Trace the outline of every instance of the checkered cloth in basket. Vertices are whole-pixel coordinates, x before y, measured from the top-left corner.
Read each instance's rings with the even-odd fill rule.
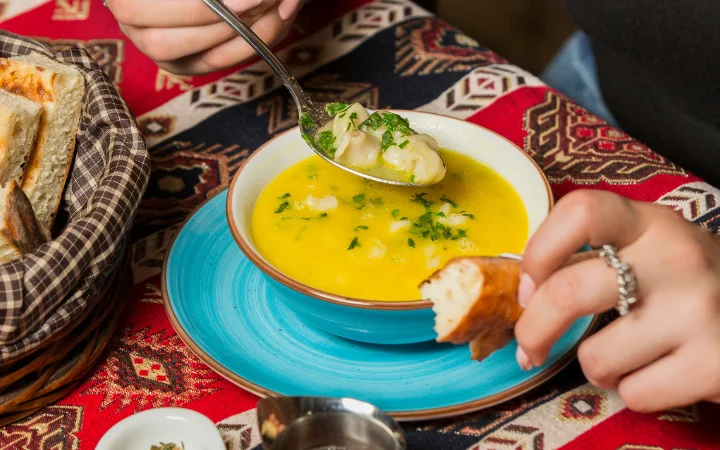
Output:
[[[103,307],[93,303],[110,274],[117,269],[128,244],[128,234],[141,198],[149,179],[150,163],[146,144],[128,107],[96,62],[82,49],[70,49],[56,54],[46,45],[0,30],[0,56],[7,57],[36,52],[77,67],[84,75],[86,86],[83,111],[78,128],[75,158],[58,215],[60,221],[65,217],[66,223],[52,240],[19,260],[0,266],[0,363],[24,356],[87,313],[90,308]]]

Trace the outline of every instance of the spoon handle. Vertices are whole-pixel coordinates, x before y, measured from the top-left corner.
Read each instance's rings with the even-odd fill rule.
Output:
[[[256,35],[252,29],[239,19],[237,15],[220,0],[203,0],[206,5],[211,9],[224,21],[232,28],[266,61],[271,68],[281,79],[292,95],[299,109],[299,111],[303,105],[312,106],[312,101],[305,93],[297,81],[282,63],[262,40]]]

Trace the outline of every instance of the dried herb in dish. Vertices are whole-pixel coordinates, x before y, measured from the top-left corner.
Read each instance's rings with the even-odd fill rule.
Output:
[[[184,443],[181,442],[181,446],[179,448],[176,444],[172,443],[164,443],[160,442],[159,445],[155,445],[151,446],[150,450],[185,450]]]

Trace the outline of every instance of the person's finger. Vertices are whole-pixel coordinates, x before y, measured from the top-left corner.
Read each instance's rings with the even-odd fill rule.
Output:
[[[107,5],[120,23],[137,27],[163,28],[197,26],[220,22],[222,20],[201,0],[107,0]],[[236,13],[240,14],[249,12],[251,16],[256,15],[276,5],[277,0],[224,0],[225,4]]]
[[[286,22],[290,20],[296,14],[300,7],[301,0],[282,0],[278,6],[278,11],[282,20]]]
[[[120,24],[120,28],[125,34],[138,48],[145,55],[157,62],[168,62],[199,53],[217,46],[233,38],[237,34],[223,22],[195,27],[157,28],[141,28]],[[245,21],[249,26],[252,22]]]
[[[554,343],[578,318],[610,309],[615,305],[617,298],[617,286],[616,275],[605,264],[603,260],[595,258],[565,267],[550,276],[537,290],[515,326],[515,335],[519,345],[535,366],[542,364]]]
[[[578,349],[578,360],[587,379],[594,385],[598,387],[608,389],[617,387],[622,377],[644,367],[678,347],[681,341],[684,324],[677,326],[658,327],[662,314],[654,314],[652,309],[646,308],[617,320],[583,342]]]
[[[575,321],[583,316],[604,312],[616,307],[619,294],[618,276],[616,270],[607,266],[603,258],[597,257],[563,267],[549,276],[532,295],[515,327],[515,331],[525,368],[542,364],[551,350],[552,346]],[[641,301],[632,308],[635,313],[625,317],[622,325],[614,325],[608,328],[619,327],[623,330],[627,322],[641,320],[664,321],[665,308],[654,314],[654,308],[647,312],[644,305],[656,290],[667,292],[674,289],[667,275],[667,268],[661,251],[657,249],[658,236],[648,232],[632,244],[618,252],[619,259],[629,265],[635,277],[636,287],[635,295]],[[614,368],[609,374],[596,373],[595,378],[612,377],[615,372]],[[600,383],[615,383],[612,379],[600,379]],[[658,297],[658,303],[662,303],[662,297]]]
[[[622,197],[608,192],[583,190],[573,192],[561,199],[529,241],[523,255],[522,271],[529,279],[523,280],[527,285],[529,281],[537,287],[551,274],[557,270],[570,256],[586,244],[596,246],[611,244],[622,248],[635,241],[643,232],[641,221],[631,203]],[[533,289],[521,289],[524,298]]]
[[[182,75],[190,75],[203,74],[228,68],[233,66],[247,59],[255,54],[254,50],[246,43],[242,37],[238,36],[206,51],[169,62],[159,62],[160,67],[171,73]],[[251,28],[262,40],[270,45],[282,34],[285,24],[280,17],[277,10],[271,10],[257,19]]]
[[[716,396],[720,393],[712,391],[712,386],[720,386],[720,356],[714,348],[716,342],[711,345],[686,345],[658,360],[650,365],[627,376],[620,381],[618,388],[619,393],[629,409],[639,412],[654,412],[676,407],[686,406],[708,398]]]

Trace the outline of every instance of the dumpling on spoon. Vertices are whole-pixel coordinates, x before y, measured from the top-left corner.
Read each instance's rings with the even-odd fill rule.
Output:
[[[341,164],[347,166],[353,166],[360,169],[371,169],[378,166],[380,159],[381,143],[378,138],[370,134],[359,131],[358,126],[370,116],[362,105],[358,103],[340,108],[335,113],[334,119],[325,124],[320,130],[322,134],[332,133],[332,158]]]
[[[428,135],[416,133],[410,126],[408,120],[395,113],[384,111],[369,113],[359,102],[349,105],[339,102],[327,104],[326,109],[332,119],[321,126],[312,144],[331,159],[346,167],[353,167],[367,173],[381,178],[418,185],[431,185],[443,180],[446,171],[445,165],[439,153],[437,141]]]
[[[369,118],[369,116],[365,108],[359,103],[354,103],[336,114],[332,122],[332,132],[335,139],[335,147],[339,149],[340,142],[345,134],[353,130],[357,130],[359,125]]]
[[[399,171],[406,173],[410,178],[411,182],[419,184],[433,184],[440,181],[444,178],[446,170],[445,166],[438,152],[438,143],[431,137],[424,134],[415,134],[417,135],[406,136],[403,141],[391,146],[383,153],[382,157],[385,164]]]
[[[380,159],[381,147],[381,141],[373,135],[356,130],[352,130],[343,134],[337,147],[334,158],[335,160],[344,165],[354,166],[363,169],[370,169],[376,167]]]

